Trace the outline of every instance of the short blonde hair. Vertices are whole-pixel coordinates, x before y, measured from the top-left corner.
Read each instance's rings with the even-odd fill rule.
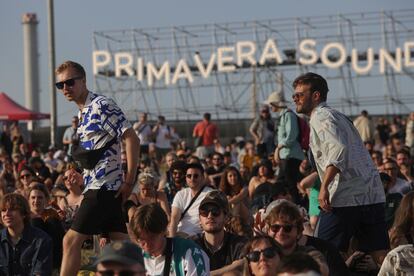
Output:
[[[69,60],[64,62],[56,68],[55,73],[56,75],[60,74],[65,71],[69,68],[71,68],[75,69],[80,76],[84,78],[86,77],[86,74],[84,69],[80,64]]]

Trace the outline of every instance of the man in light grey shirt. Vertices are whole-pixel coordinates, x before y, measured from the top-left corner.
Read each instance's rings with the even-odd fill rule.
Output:
[[[320,219],[316,232],[317,236],[332,243],[344,253],[348,248],[352,236],[358,241],[359,250],[371,254],[379,264],[385,256],[389,243],[386,229],[384,204],[386,199],[379,174],[372,160],[351,120],[341,113],[333,109],[326,104],[328,88],[326,80],[321,76],[314,73],[308,73],[298,77],[292,84],[295,90],[293,97],[297,112],[306,114],[310,116],[310,147],[321,182],[321,186],[318,199],[321,210]]]

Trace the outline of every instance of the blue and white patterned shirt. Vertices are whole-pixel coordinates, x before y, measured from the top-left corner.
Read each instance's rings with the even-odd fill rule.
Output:
[[[367,205],[381,203],[385,203],[385,198],[384,189],[378,172],[354,125],[345,115],[330,107],[324,102],[317,106],[312,112],[310,120],[310,146],[316,165],[319,176],[322,182],[325,176],[326,168],[331,165],[341,170],[327,187],[330,195],[330,201],[333,207],[343,207]]]
[[[81,146],[86,149],[98,149],[103,147],[115,137],[117,137],[117,141],[103,154],[101,160],[100,159],[93,170],[84,170],[83,176],[84,178],[85,192],[90,189],[100,189],[103,187],[107,190],[117,191],[122,183],[121,152],[121,145],[120,141],[123,134],[127,129],[131,128],[131,124],[126,118],[124,114],[114,101],[104,96],[98,95],[92,92],[89,92],[83,109],[78,113],[79,121],[78,132]]]

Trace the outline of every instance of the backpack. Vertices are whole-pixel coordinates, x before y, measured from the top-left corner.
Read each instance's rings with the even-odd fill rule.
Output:
[[[299,133],[297,139],[300,145],[303,150],[307,151],[310,149],[309,148],[310,128],[308,122],[303,118],[299,116],[295,113],[293,111],[289,110],[291,112],[296,116],[299,129]]]
[[[299,129],[299,134],[297,139],[300,144],[302,149],[308,152],[309,148],[310,128],[306,120],[303,118],[295,114],[297,118]]]

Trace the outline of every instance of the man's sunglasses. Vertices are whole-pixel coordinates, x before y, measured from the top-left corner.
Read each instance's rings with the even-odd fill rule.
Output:
[[[253,251],[247,254],[247,256],[246,256],[249,262],[257,262],[260,260],[260,256],[262,253],[264,257],[268,259],[275,257],[277,253],[276,249],[273,247],[268,247],[268,248],[258,251]]]
[[[29,174],[25,174],[20,176],[21,179],[30,177],[33,175]]]
[[[221,214],[221,209],[216,206],[210,206],[208,207],[200,208],[199,213],[202,217],[208,217],[208,216],[211,211],[212,216],[217,217]]]
[[[141,275],[145,275],[145,271],[140,271],[136,272],[131,270],[122,270],[120,271],[116,274],[114,270],[107,270],[103,271],[98,271],[99,275],[106,276],[112,276],[116,275],[123,276],[130,276]]]
[[[198,179],[199,175],[200,174],[187,174],[186,177],[190,179],[193,178],[194,179]]]
[[[270,226],[271,231],[274,233],[275,233],[279,232],[281,228],[282,228],[285,233],[290,233],[295,226],[295,225],[288,224],[284,225],[274,224]]]
[[[75,77],[64,81],[58,82],[55,84],[56,88],[60,90],[64,88],[64,85],[72,87],[75,83],[76,80],[84,78],[82,77]]]

